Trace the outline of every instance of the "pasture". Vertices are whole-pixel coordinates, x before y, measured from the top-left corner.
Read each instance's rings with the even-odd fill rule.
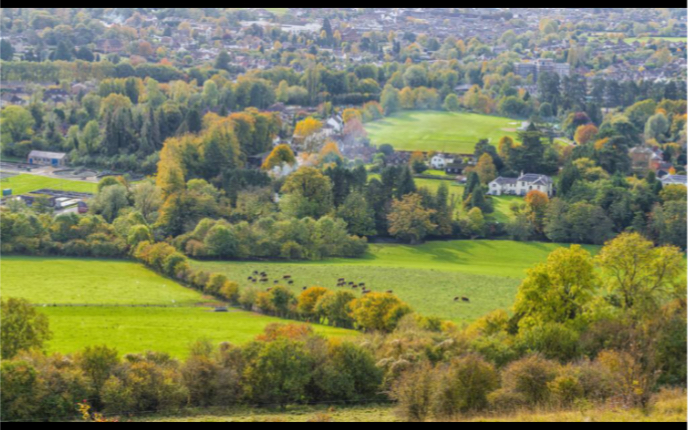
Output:
[[[2,284],[2,296],[24,298],[35,304],[83,304],[114,305],[118,304],[135,305],[193,305],[203,300],[202,296],[197,292],[182,286],[149,270],[144,266],[134,262],[111,260],[3,256],[0,266],[0,280]]]
[[[298,293],[306,286],[318,285],[335,290],[338,278],[345,278],[348,282],[365,283],[368,289],[378,292],[392,291],[421,314],[449,319],[458,322],[470,322],[496,309],[508,309],[513,303],[518,287],[528,268],[544,261],[549,253],[562,245],[538,243],[523,243],[508,241],[449,241],[428,243],[418,246],[372,244],[368,253],[361,259],[334,259],[317,262],[194,262],[195,266],[209,272],[222,272],[245,288],[268,288],[264,285],[254,284],[246,279],[256,270],[267,272],[271,282],[285,275],[292,275],[294,279],[293,292]],[[454,302],[455,297],[468,297],[471,303]],[[586,247],[592,252],[596,252],[597,247]]]
[[[224,342],[243,344],[253,340],[269,323],[284,323],[289,321],[237,310],[231,310],[227,313],[216,313],[206,307],[158,308],[106,307],[55,307],[41,309],[49,318],[50,327],[54,334],[54,339],[48,342],[47,348],[49,352],[71,353],[81,350],[87,346],[103,344],[116,348],[120,354],[160,351],[168,353],[177,358],[186,358],[191,344],[200,339],[208,340],[215,345]],[[344,337],[357,335],[356,332],[324,326],[313,326],[315,331],[326,336]]]
[[[494,146],[505,135],[516,137],[516,129],[522,125],[520,121],[508,118],[460,112],[462,113],[431,111],[405,111],[365,125],[367,132],[373,145],[390,144],[397,150],[410,151],[431,151],[467,154],[473,153],[477,142],[482,139],[489,139]]]
[[[14,195],[19,195],[42,189],[53,189],[55,190],[88,193],[96,194],[97,190],[97,184],[78,180],[72,180],[27,174],[20,174],[15,176],[4,178],[0,181],[0,187],[3,189],[12,189]]]
[[[236,310],[225,313],[213,313],[211,307],[214,300],[163,277],[134,262],[105,260],[3,256],[0,262],[0,278],[2,298],[13,297],[24,298],[35,304],[57,306],[41,306],[40,310],[48,316],[53,338],[47,345],[49,352],[72,353],[91,345],[105,344],[116,349],[122,354],[143,352],[147,350],[166,352],[178,358],[186,357],[189,345],[199,339],[208,339],[214,343],[227,342],[241,344],[253,339],[270,323],[287,321],[252,313]],[[327,336],[354,336],[355,332],[321,326],[313,327],[316,331]]]

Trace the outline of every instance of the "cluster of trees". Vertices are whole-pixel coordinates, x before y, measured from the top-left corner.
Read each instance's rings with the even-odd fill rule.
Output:
[[[12,201],[8,207],[2,209],[0,220],[0,236],[2,253],[9,254],[38,255],[57,255],[79,257],[120,258],[126,256],[128,248],[126,238],[118,236],[113,226],[100,216],[93,215],[79,216],[75,214],[65,214],[54,217],[50,213],[38,214],[22,203]]]
[[[109,417],[127,414],[176,411],[185,407],[218,407],[238,404],[274,406],[313,401],[360,402],[383,397],[377,392],[382,376],[371,351],[353,342],[326,339],[313,333],[309,327],[293,325],[266,327],[265,333],[252,342],[242,347],[224,343],[218,347],[202,342],[192,345],[189,357],[181,362],[163,353],[130,354],[121,358],[116,350],[103,346],[90,347],[71,356],[54,355],[46,356],[38,352],[23,352],[19,355],[3,357],[2,420],[7,421],[40,419],[47,421],[77,419],[76,404],[84,402]]]
[[[655,246],[638,234],[624,234],[607,244],[595,258],[579,246],[555,250],[545,262],[531,269],[521,285],[512,311],[497,310],[465,327],[415,314],[391,295],[373,294],[353,299],[348,291],[329,291],[315,286],[294,297],[287,288],[277,287],[268,292],[233,292],[233,300],[249,309],[262,309],[278,315],[370,331],[351,341],[327,340],[313,334],[306,325],[271,325],[256,340],[243,347],[223,344],[216,348],[203,342],[193,344],[189,358],[183,364],[164,354],[150,352],[118,358],[117,352],[104,346],[89,348],[70,357],[42,354],[40,350],[50,334],[45,317],[24,301],[11,299],[3,302],[2,372],[3,376],[2,409],[3,420],[31,419],[58,420],[73,417],[76,403],[84,400],[110,417],[126,413],[176,410],[185,407],[227,406],[242,403],[261,406],[330,401],[357,403],[396,400],[399,415],[408,420],[444,419],[484,411],[511,412],[545,407],[570,408],[584,401],[594,405],[612,399],[626,407],[649,407],[653,394],[664,387],[686,387],[686,304],[685,261],[679,248]],[[233,283],[218,275],[204,278],[209,291],[231,291]],[[59,393],[50,388],[60,385]]]

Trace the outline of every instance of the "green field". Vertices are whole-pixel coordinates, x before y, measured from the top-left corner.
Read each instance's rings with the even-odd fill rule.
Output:
[[[468,154],[473,153],[476,143],[482,139],[489,139],[494,145],[505,135],[516,137],[515,130],[521,126],[521,122],[513,119],[469,113],[459,113],[428,111],[410,111],[399,113],[375,122],[368,123],[365,127],[373,144],[391,144],[396,150],[413,151],[431,151]]]
[[[26,174],[20,174],[18,175],[0,180],[0,187],[3,189],[12,189],[14,195],[19,195],[42,189],[52,189],[66,191],[89,193],[97,193],[97,184],[89,182],[56,178]]]
[[[197,292],[182,286],[149,270],[142,265],[135,262],[108,260],[2,256],[0,263],[0,281],[2,285],[1,296],[25,298],[35,304],[87,304],[110,305],[120,304],[135,305],[192,305],[202,301],[201,295]]]
[[[245,343],[261,333],[267,324],[286,321],[257,314],[234,310],[229,313],[211,313],[208,303],[214,301],[157,274],[134,262],[99,260],[54,258],[12,257],[3,256],[0,262],[1,297],[16,297],[25,298],[35,304],[59,305],[41,307],[41,311],[48,315],[54,336],[47,346],[51,352],[72,353],[90,345],[105,344],[116,348],[122,354],[153,350],[167,352],[177,357],[184,357],[190,344],[201,338],[215,342]],[[315,330],[328,336],[352,336],[355,332],[314,325]]]
[[[195,262],[196,266],[210,272],[222,272],[245,288],[255,285],[246,280],[254,270],[266,271],[273,280],[288,274],[294,277],[295,283],[292,288],[297,294],[305,286],[317,285],[336,290],[337,279],[342,278],[358,283],[363,282],[373,291],[392,291],[422,315],[443,317],[458,322],[470,322],[495,309],[508,308],[512,305],[520,281],[524,278],[526,269],[545,260],[548,254],[561,245],[538,243],[523,243],[508,241],[449,241],[428,243],[419,246],[371,244],[369,253],[360,259],[334,259],[321,262],[288,263],[284,262]],[[457,296],[470,298],[471,304],[453,302]],[[589,251],[595,252],[597,248],[588,246]]]
[[[288,321],[252,313],[234,310],[228,313],[214,313],[211,308],[199,307],[165,308],[89,307],[58,307],[41,309],[49,317],[51,329],[55,335],[53,340],[49,342],[47,348],[50,352],[73,353],[93,344],[106,344],[117,349],[120,354],[137,353],[148,351],[164,351],[179,359],[187,356],[190,345],[200,339],[210,340],[214,345],[224,342],[242,344],[254,339],[269,323],[284,323]],[[315,331],[324,335],[340,337],[355,336],[356,332],[323,326],[313,326]]]

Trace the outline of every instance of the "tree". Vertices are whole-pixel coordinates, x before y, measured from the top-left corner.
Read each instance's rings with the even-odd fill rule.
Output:
[[[11,61],[13,60],[15,51],[8,39],[2,39],[0,42],[0,59],[4,61]]]
[[[457,112],[460,108],[460,101],[457,95],[452,93],[452,94],[447,95],[447,96],[444,101],[443,107],[446,111],[453,112]]]
[[[559,323],[563,324],[575,322],[582,314],[585,307],[593,297],[598,281],[595,271],[594,262],[590,254],[577,244],[568,249],[564,248],[557,249],[548,256],[547,262],[529,270],[527,275],[520,287],[514,307],[514,312],[521,317],[519,325],[524,328],[528,328],[549,323]]]
[[[314,313],[324,319],[326,319],[328,324],[335,327],[348,328],[353,328],[354,321],[350,314],[349,304],[357,298],[354,294],[349,291],[338,291],[334,292],[330,291],[320,297],[314,308]]]
[[[525,200],[528,211],[528,215],[537,233],[543,233],[544,229],[546,211],[549,204],[549,199],[546,193],[534,190],[527,193]]]
[[[227,70],[227,72],[230,68],[231,58],[228,53],[224,50],[222,50],[218,55],[218,56],[215,63],[215,68],[218,69],[223,70]]]
[[[418,244],[438,226],[432,223],[431,218],[435,211],[430,209],[425,209],[422,205],[422,197],[417,194],[410,194],[405,196],[400,200],[395,200],[392,204],[392,210],[388,216],[389,228],[389,234],[403,240],[408,241],[412,244]]]
[[[385,113],[385,115],[390,115],[395,112],[397,112],[401,108],[399,96],[399,91],[391,85],[387,84],[384,88],[381,95],[381,100],[380,102]]]
[[[402,317],[411,313],[412,311],[406,304],[392,294],[376,293],[370,293],[355,300],[350,304],[351,314],[359,328],[369,331],[377,331],[390,332],[394,330]]]
[[[286,195],[280,203],[283,210],[288,216],[299,218],[310,217],[318,219],[328,214],[333,208],[333,203],[332,184],[329,178],[317,169],[310,167],[303,167],[288,177],[283,186],[281,191]]]
[[[337,209],[337,217],[343,219],[347,224],[347,228],[350,234],[361,236],[373,236],[377,234],[375,226],[375,214],[363,195],[359,192],[355,191],[348,195],[341,206]]]
[[[33,134],[33,128],[35,121],[30,112],[19,106],[12,105],[4,108],[0,112],[0,139],[3,151],[13,150],[16,144],[22,141],[30,139]]]
[[[637,233],[623,233],[605,245],[595,260],[608,279],[609,292],[618,297],[620,307],[625,310],[633,310],[639,313],[653,312],[669,298],[685,296],[685,277],[682,286],[679,275],[684,274],[684,259],[679,249],[672,246],[654,247],[653,243]]]
[[[483,153],[480,157],[478,162],[475,168],[469,171],[475,171],[478,175],[480,179],[480,183],[486,185],[493,181],[497,177],[498,173],[494,163],[491,155],[487,153]]]
[[[48,317],[38,312],[29,302],[23,299],[10,298],[1,302],[1,316],[2,336],[0,339],[1,349],[0,353],[3,360],[9,360],[16,356],[19,352],[34,349],[42,349],[44,342],[50,340],[52,335],[49,329]]]
[[[294,154],[289,145],[284,144],[276,146],[271,153],[266,159],[261,169],[267,170],[271,170],[275,167],[281,166],[285,164],[292,165],[296,163],[296,160]]]

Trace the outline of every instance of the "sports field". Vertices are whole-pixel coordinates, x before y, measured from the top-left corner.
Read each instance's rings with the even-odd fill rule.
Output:
[[[358,283],[364,282],[369,289],[382,292],[391,290],[423,315],[440,317],[459,322],[472,321],[495,309],[509,309],[513,303],[518,286],[529,268],[545,260],[549,253],[562,245],[505,241],[449,241],[428,243],[418,246],[372,244],[367,255],[359,259],[336,259],[319,262],[195,262],[196,266],[210,272],[222,272],[246,289],[255,285],[246,280],[255,270],[266,271],[272,280],[279,279],[286,274],[293,275],[295,283],[292,287],[295,292],[300,292],[304,286],[318,285],[335,289],[339,278]],[[472,303],[467,304],[454,302],[455,297],[468,297]],[[586,247],[593,253],[597,247]]]
[[[42,176],[26,174],[19,174],[19,175],[4,178],[0,180],[0,188],[5,189],[12,189],[12,195],[19,195],[42,189],[51,189],[65,191],[89,193],[97,193],[97,184],[89,182],[75,180],[71,180]]]
[[[376,145],[391,144],[396,150],[413,151],[431,151],[466,154],[473,153],[476,143],[482,139],[489,139],[494,145],[505,135],[516,137],[516,131],[521,125],[520,121],[507,118],[469,113],[459,113],[432,111],[408,111],[398,113],[384,119],[366,124],[365,128],[368,133],[372,143]]]

